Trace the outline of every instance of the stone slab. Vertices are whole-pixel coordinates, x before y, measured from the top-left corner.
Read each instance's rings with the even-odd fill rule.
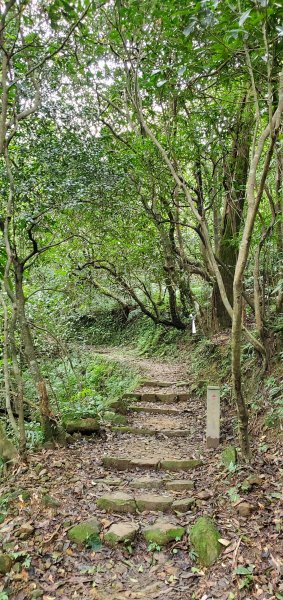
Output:
[[[160,462],[160,467],[161,469],[175,472],[176,471],[189,471],[203,464],[202,461],[195,459],[168,459]]]
[[[126,541],[132,541],[135,537],[139,530],[139,524],[132,522],[120,522],[112,525],[104,536],[104,540],[108,545],[113,546]]]
[[[135,497],[136,504],[137,508],[140,512],[149,511],[159,511],[166,512],[170,510],[174,499],[175,498],[167,496],[151,495],[141,495]]]
[[[187,429],[171,429],[169,430],[158,430],[157,434],[158,433],[161,433],[166,436],[169,437],[188,437],[191,435],[191,431]]]
[[[195,484],[195,482],[190,480],[172,480],[170,481],[166,481],[165,484],[165,488],[169,490],[176,491],[190,490],[194,488]]]
[[[108,512],[125,513],[136,513],[136,505],[134,497],[128,494],[120,492],[116,493],[110,494],[103,496],[97,500],[97,507]]]
[[[148,543],[152,542],[162,546],[166,545],[168,543],[177,539],[181,539],[185,533],[185,529],[184,528],[173,523],[166,523],[158,522],[153,525],[146,527],[143,531],[143,536]]]
[[[170,407],[164,407],[142,406],[140,405],[136,406],[132,406],[132,404],[129,408],[130,411],[135,412],[143,412],[151,414],[156,414],[178,416],[182,416],[182,412]]]
[[[131,464],[131,460],[130,458],[114,456],[104,456],[102,460],[103,466],[107,468],[113,468],[119,470],[126,470],[130,468]]]
[[[183,513],[188,511],[192,509],[192,508],[195,504],[195,498],[191,497],[193,498],[186,498],[174,501],[172,505],[172,507],[173,511]]]
[[[156,394],[156,400],[160,402],[162,402],[166,404],[173,404],[178,401],[179,397],[177,393],[161,393],[161,392]]]
[[[133,468],[148,468],[155,469],[158,467],[159,463],[159,459],[157,458],[148,459],[146,458],[142,458],[140,459],[133,459],[131,462],[132,469]]]
[[[133,480],[130,484],[132,488],[139,489],[158,489],[163,487],[163,480],[161,479],[145,477],[146,478],[141,478]]]

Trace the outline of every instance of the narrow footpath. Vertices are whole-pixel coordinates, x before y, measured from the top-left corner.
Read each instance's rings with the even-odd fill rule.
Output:
[[[11,599],[22,600],[36,598],[70,600],[74,599],[91,600],[161,599],[176,600],[238,600],[279,598],[268,591],[279,587],[280,575],[270,560],[271,554],[275,562],[283,549],[276,523],[282,514],[278,484],[274,475],[280,468],[280,451],[263,454],[257,459],[257,476],[244,485],[252,471],[244,468],[235,473],[226,471],[220,459],[223,446],[213,451],[205,449],[205,400],[191,397],[187,371],[183,365],[134,357],[130,352],[110,349],[103,352],[104,356],[125,362],[139,370],[143,379],[142,385],[126,399],[125,425],[107,426],[105,438],[79,438],[68,449],[46,450],[32,454],[30,469],[19,467],[10,480],[9,489],[14,491],[11,517],[0,529],[3,544],[14,543],[13,549],[30,559],[30,567],[24,566],[10,582]],[[189,531],[196,518],[203,515],[210,516],[217,524],[223,540],[222,555],[209,570],[200,566],[189,540]],[[240,588],[241,576],[235,576],[236,567],[251,564],[260,566],[262,574],[252,584],[258,588]],[[251,507],[248,517],[240,514],[238,507],[243,499]]]

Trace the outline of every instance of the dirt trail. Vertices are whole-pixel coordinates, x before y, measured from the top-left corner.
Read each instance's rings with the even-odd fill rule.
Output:
[[[226,471],[221,462],[223,443],[234,441],[223,435],[222,444],[218,450],[207,452],[204,442],[205,420],[205,401],[189,395],[187,385],[183,385],[189,376],[185,365],[137,357],[130,350],[88,348],[138,370],[143,379],[170,383],[169,387],[142,385],[137,392],[137,398],[129,399],[128,427],[143,428],[133,433],[115,430],[106,424],[106,438],[80,438],[67,449],[45,450],[31,454],[29,469],[20,465],[2,488],[2,493],[15,492],[0,528],[3,550],[23,553],[16,563],[20,566],[2,579],[2,589],[10,589],[8,600],[29,600],[33,598],[71,600],[152,600],[156,599],[167,600],[275,600],[283,598],[283,587],[280,581],[282,542],[279,523],[283,513],[280,501],[280,470],[281,448],[267,444],[266,450],[255,455],[256,483],[248,487],[245,482],[252,469],[239,466],[235,472]],[[198,566],[186,532],[200,515],[209,515],[217,524],[225,543],[221,558],[208,570]],[[180,540],[174,540],[163,548],[150,547],[143,537],[144,528],[161,518],[175,526],[183,526],[186,535]],[[73,544],[68,535],[69,527],[95,516],[101,525],[101,540],[89,546]],[[103,540],[112,524],[134,522],[140,529],[133,544],[121,543],[112,549]],[[106,510],[101,505],[106,496],[113,503],[113,493],[128,494],[131,512],[122,512],[119,503]],[[243,588],[243,576],[234,574],[236,567],[254,565],[254,574]],[[252,508],[249,519],[240,516],[238,510],[239,499],[247,501]],[[140,495],[149,502],[149,493],[153,503],[161,500],[167,508],[150,509],[140,504]],[[174,502],[188,499],[192,501],[184,514],[174,510]],[[231,414],[231,407],[223,411],[222,432]],[[174,488],[173,480],[181,480],[182,485],[190,485],[190,491]],[[153,408],[165,411],[173,407],[174,414],[151,414]],[[173,437],[179,427],[187,431],[187,437]],[[30,525],[30,533],[26,536],[20,533],[23,525]],[[56,500],[51,507],[44,499],[46,495]],[[178,463],[184,459],[181,470],[171,471]],[[141,412],[132,411],[131,407],[141,407]],[[147,478],[137,489],[141,478]],[[148,477],[152,486],[148,489]]]
[[[91,350],[108,358],[128,365],[138,371],[144,379],[149,379],[172,383],[187,381],[188,379],[188,370],[186,364],[182,364],[171,360],[162,360],[154,358],[146,358],[138,356],[133,350],[118,347],[108,348],[90,346]],[[168,386],[171,388],[176,386]]]

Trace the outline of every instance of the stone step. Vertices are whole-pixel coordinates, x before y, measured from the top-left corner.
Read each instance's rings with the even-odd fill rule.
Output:
[[[188,437],[192,434],[190,430],[182,429],[177,429],[163,430],[147,428],[127,426],[111,426],[110,429],[115,432],[125,434],[139,435],[148,436],[162,435],[166,437]]]
[[[130,405],[129,407],[129,411],[138,413],[143,412],[160,415],[182,416],[183,412],[174,408],[159,407],[149,406],[134,405]]]
[[[186,392],[172,392],[168,393],[160,392],[137,392],[133,393],[129,393],[124,396],[124,399],[132,400],[134,399],[138,402],[158,402],[166,404],[174,404],[177,402],[185,402],[189,401],[190,395]]]
[[[167,470],[171,472],[186,471],[184,472],[190,471],[202,465],[202,461],[197,459],[160,459],[159,457],[136,459],[128,457],[110,456],[104,456],[102,460],[103,466],[106,468],[112,468],[116,470],[132,470],[136,468],[147,469],[158,469]]]
[[[142,529],[141,534],[147,543],[153,543],[162,546],[180,539],[185,535],[185,528],[173,522],[163,521],[159,518],[155,523]],[[119,544],[132,541],[139,534],[140,524],[133,521],[119,521],[116,523],[112,524],[108,530],[104,535],[104,542],[112,547],[118,546]]]
[[[173,480],[157,478],[146,477],[142,477],[133,480],[129,482],[129,486],[135,489],[160,489],[164,488],[171,491],[179,491],[192,490],[195,485],[194,481],[190,480]]]
[[[178,386],[178,383],[170,381],[147,380],[142,380],[140,386],[141,387],[145,387],[164,388],[168,388]],[[181,384],[184,385],[184,383]]]
[[[108,494],[101,497],[97,500],[97,507],[109,513],[129,513],[133,514],[137,512],[162,512],[164,513],[172,511],[178,513],[190,511],[195,502],[195,498],[187,498],[176,500],[171,496],[148,494],[131,495],[131,494],[120,492],[115,492],[117,493]]]

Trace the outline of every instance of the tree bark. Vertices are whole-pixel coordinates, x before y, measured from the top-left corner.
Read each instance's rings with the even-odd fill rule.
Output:
[[[51,409],[45,380],[40,371],[34,345],[32,334],[26,317],[25,306],[25,300],[23,290],[23,265],[14,262],[15,276],[15,292],[18,316],[25,353],[30,366],[30,370],[36,386],[39,402],[39,408],[44,439],[47,442],[64,442],[64,435],[63,430],[58,423]]]

